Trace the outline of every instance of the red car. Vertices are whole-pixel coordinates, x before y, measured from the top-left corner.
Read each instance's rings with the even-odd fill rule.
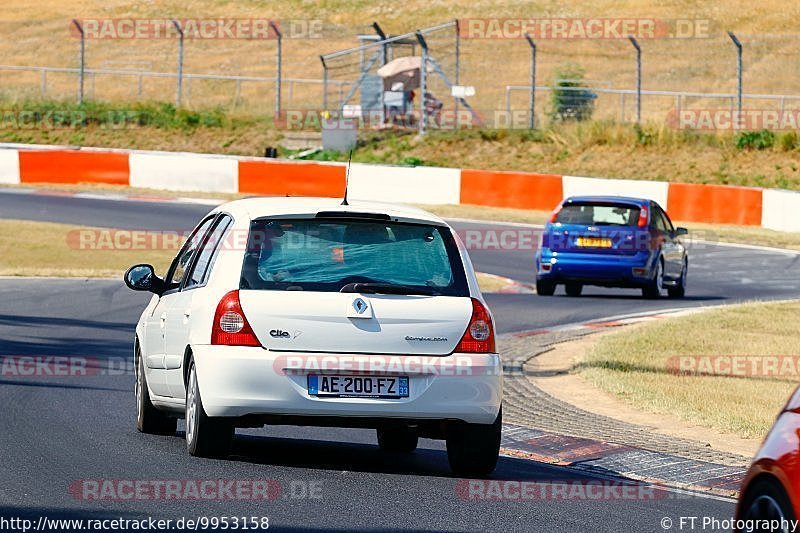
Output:
[[[798,387],[778,416],[773,426],[756,455],[743,481],[735,517],[740,520],[780,520],[782,518],[793,522],[800,514],[800,387]]]

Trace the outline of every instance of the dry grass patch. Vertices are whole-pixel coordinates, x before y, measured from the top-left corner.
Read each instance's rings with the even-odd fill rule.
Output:
[[[510,285],[507,279],[499,276],[478,272],[476,275],[481,292],[485,293],[498,292]]]
[[[120,279],[126,269],[136,263],[152,263],[158,272],[164,273],[178,250],[113,250],[107,249],[97,250],[81,249],[76,243],[76,231],[94,229],[74,225],[16,220],[0,220],[0,275],[11,276],[101,277],[116,277]]]
[[[755,303],[723,308],[687,316],[643,324],[602,338],[592,352],[573,368],[597,386],[640,409],[653,412],[673,414],[692,423],[708,426],[746,438],[763,436],[772,424],[777,413],[797,384],[798,376],[790,374],[759,377],[736,377],[717,375],[678,375],[673,369],[677,356],[703,356],[703,361],[713,361],[716,356],[800,356],[800,339],[797,335],[797,317],[800,312],[800,302],[786,303]]]

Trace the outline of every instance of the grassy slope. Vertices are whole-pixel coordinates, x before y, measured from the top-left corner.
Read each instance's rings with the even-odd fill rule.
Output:
[[[353,161],[395,164],[422,164],[435,166],[530,171],[548,173],[696,183],[716,183],[800,190],[800,151],[795,138],[782,145],[781,136],[774,147],[764,150],[738,150],[732,135],[683,135],[656,125],[645,126],[644,136],[631,127],[607,123],[560,126],[533,134],[522,131],[483,131],[435,132],[422,139],[410,133],[368,133],[353,154]],[[238,155],[263,155],[265,147],[277,145],[284,133],[274,128],[270,119],[263,116],[248,117],[204,110],[189,112],[148,104],[138,106],[139,111],[159,118],[143,124],[131,123],[126,128],[114,128],[93,124],[80,127],[48,130],[0,128],[0,141],[14,142],[219,153]],[[324,152],[313,156],[318,159],[346,161],[347,154]],[[27,103],[19,107],[34,108],[39,104]]]
[[[797,375],[785,375],[779,378],[678,375],[666,371],[669,359],[676,356],[799,356],[800,342],[796,334],[796,319],[800,303],[750,304],[705,312],[700,314],[649,323],[602,338],[593,352],[575,368],[596,385],[639,408],[651,411],[674,414],[692,423],[710,426],[746,437],[757,437],[765,434],[780,409],[797,383]]]
[[[372,31],[367,26],[376,19],[392,34],[459,17],[653,17],[665,19],[710,19],[712,39],[652,41],[645,43],[645,88],[730,92],[735,86],[731,45],[723,29],[738,31],[748,47],[745,80],[747,92],[797,93],[793,70],[784,67],[800,58],[792,34],[800,5],[728,0],[723,7],[697,0],[674,0],[657,5],[603,0],[590,4],[511,0],[507,2],[454,0],[450,2],[411,0],[398,7],[397,2],[356,0],[322,1],[277,0],[273,2],[202,0],[145,3],[122,0],[111,3],[94,0],[44,0],[35,4],[18,0],[6,1],[2,27],[13,39],[0,40],[2,62],[23,65],[75,66],[77,42],[69,36],[68,21],[73,17],[97,18],[154,17],[320,19],[325,21],[324,39],[287,39],[284,48],[285,76],[318,78],[322,75],[317,55],[355,45],[355,33]],[[520,133],[505,135],[471,133],[432,135],[423,143],[409,137],[370,140],[354,154],[355,161],[397,162],[419,160],[428,164],[677,181],[742,184],[799,189],[797,139],[788,139],[788,150],[779,147],[761,152],[736,151],[731,135],[703,136],[700,140],[674,133],[663,125],[664,110],[675,104],[670,100],[645,103],[645,110],[656,110],[644,141],[631,128],[605,125],[560,128],[532,138]],[[260,155],[281,137],[265,117],[272,109],[272,89],[245,85],[235,116],[221,127],[201,126],[177,129],[154,127],[114,130],[91,127],[76,131],[0,130],[0,140]],[[479,88],[473,104],[481,110],[504,108],[504,86],[527,83],[528,48],[517,40],[467,40],[462,41],[462,82]],[[586,41],[540,41],[539,79],[550,84],[556,67],[572,61],[585,68],[587,78],[612,87],[633,87],[629,43],[610,40]],[[224,40],[186,43],[185,71],[272,76],[274,43]],[[88,43],[87,61],[90,67],[146,68],[158,71],[175,71],[175,42],[156,40],[93,40]],[[20,74],[0,77],[0,97],[13,101],[37,96],[39,76]],[[229,105],[232,88],[195,83],[187,106]],[[135,95],[135,84],[101,77],[96,80],[97,97],[131,102]],[[75,86],[73,76],[50,75],[50,98],[73,98]],[[290,107],[319,107],[319,87],[296,87]],[[172,101],[173,81],[146,83],[143,99]],[[698,100],[686,104],[696,108],[718,108],[728,103]],[[618,103],[599,99],[598,109]],[[542,115],[548,99],[539,98]],[[770,102],[751,103],[762,108]],[[500,69],[496,57],[504,58]]]

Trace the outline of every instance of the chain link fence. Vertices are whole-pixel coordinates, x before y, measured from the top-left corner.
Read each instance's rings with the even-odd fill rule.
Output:
[[[522,33],[487,37],[469,33],[470,20],[457,20],[393,36],[376,24],[345,27],[319,21],[314,32],[277,29],[266,38],[185,39],[181,55],[177,33],[153,38],[85,38],[82,97],[92,100],[123,102],[149,101],[178,102],[188,108],[218,107],[254,114],[273,115],[278,108],[316,110],[377,109],[384,124],[387,118],[386,90],[376,71],[396,58],[427,55],[425,89],[441,103],[439,114],[459,118],[470,108],[469,126],[530,128],[530,104],[535,99],[535,126],[543,126],[560,119],[554,94],[572,93],[591,100],[591,118],[627,122],[641,121],[666,123],[678,113],[688,110],[736,110],[738,106],[737,48],[726,32],[712,24],[704,35],[637,39],[641,52],[641,93],[637,92],[637,51],[624,33],[612,38],[559,38],[532,34],[530,43]],[[791,67],[800,63],[800,35],[736,34],[742,45],[742,106],[748,110],[785,112],[800,110],[800,85]],[[63,38],[56,50],[41,50],[42,63],[52,58],[59,66],[0,65],[0,97],[7,101],[46,99],[67,100],[80,95],[80,35],[66,22],[52,31]],[[453,86],[475,90],[463,99],[453,97]],[[425,95],[418,94],[410,105],[419,112]],[[573,89],[558,81],[577,75]],[[535,57],[535,91],[531,91],[532,61]],[[456,120],[447,123],[457,128],[466,125]]]
[[[737,48],[725,31],[701,38],[637,40],[641,50],[642,88],[641,99],[641,120],[665,123],[668,119],[683,110],[737,110]],[[551,120],[554,110],[552,94],[560,72],[574,67],[583,72],[583,85],[590,87],[594,97],[592,118],[628,122],[637,121],[637,49],[626,39],[610,40],[539,40],[536,44],[536,124],[544,124]],[[786,111],[800,109],[800,85],[786,68],[800,61],[799,36],[790,35],[772,36],[738,34],[742,47],[742,104],[746,111]],[[504,95],[498,94],[500,87],[492,86],[481,92],[489,102],[505,98],[505,113],[528,114],[530,86],[529,78],[530,48],[524,40],[493,43],[495,51],[510,63],[524,65],[529,68],[505,73]],[[467,83],[485,85],[485,70],[492,64],[486,59],[481,60],[479,43],[467,43],[464,59],[467,66],[461,70]]]
[[[458,23],[454,21],[396,36],[387,36],[378,24],[373,24],[374,35],[360,35],[360,46],[320,56],[323,84],[322,109],[329,113],[338,113],[345,117],[360,117],[376,127],[386,124],[423,127],[432,122],[445,106],[456,108],[467,105],[463,99],[451,97],[452,89],[460,80],[460,71]],[[404,66],[392,74],[383,70],[399,64]],[[407,70],[409,65],[416,65],[415,69]],[[342,93],[343,85],[347,90]]]

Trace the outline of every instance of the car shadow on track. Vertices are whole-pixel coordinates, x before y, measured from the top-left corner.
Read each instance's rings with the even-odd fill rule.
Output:
[[[679,304],[682,302],[699,302],[728,300],[729,298],[724,296],[706,295],[688,295],[681,298],[675,298],[663,297],[656,299],[644,299],[640,293],[617,293],[589,294],[582,294],[579,296],[569,296],[565,294],[558,294],[558,293],[548,298],[557,298],[578,301],[582,299],[589,299],[596,300],[600,299],[613,300],[632,300],[650,303],[672,303]]]
[[[132,343],[116,340],[75,338],[50,336],[46,338],[26,337],[7,338],[3,339],[0,357],[11,355],[15,357],[24,356],[44,357],[53,356],[82,357],[95,361],[103,361],[112,358],[132,358]]]
[[[88,320],[81,318],[53,317],[45,316],[18,315],[0,314],[0,326],[50,327],[77,327],[128,332],[132,330],[131,322],[115,322],[92,320]]]
[[[104,387],[102,386],[69,384],[60,382],[50,381],[30,381],[26,379],[16,380],[8,380],[2,379],[0,381],[0,385],[41,388],[71,389],[80,390],[93,390],[119,392],[130,392],[131,387],[126,388]]]
[[[421,447],[411,454],[394,454],[381,451],[377,445],[302,439],[237,435],[234,440],[228,460],[246,463],[275,466],[369,473],[451,478],[458,478],[450,472],[446,451],[425,447],[426,441],[421,441]],[[496,469],[489,479],[548,482],[570,480],[595,479],[588,475],[534,461],[501,456]]]

